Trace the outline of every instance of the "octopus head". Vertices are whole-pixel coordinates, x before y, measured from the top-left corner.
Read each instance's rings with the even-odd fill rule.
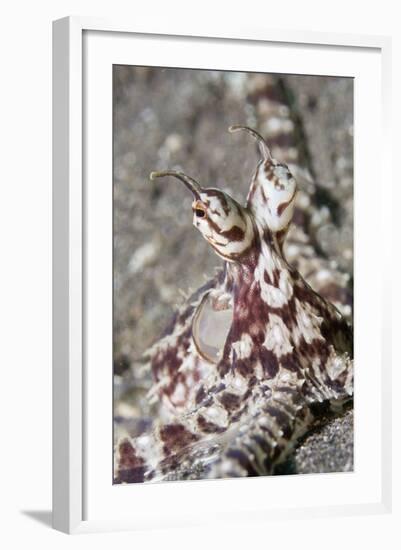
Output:
[[[254,241],[255,231],[250,213],[236,201],[223,191],[213,188],[203,188],[197,181],[183,173],[174,171],[163,171],[159,172],[152,172],[150,176],[152,180],[159,177],[172,176],[183,182],[186,187],[193,193],[194,199],[192,204],[193,216],[193,224],[201,233],[206,240],[214,249],[218,255],[228,261],[237,261],[251,249]]]
[[[262,155],[262,159],[257,166],[248,194],[246,206],[242,206],[223,191],[213,188],[204,188],[195,180],[184,173],[170,170],[150,173],[151,180],[166,176],[172,176],[178,179],[192,192],[194,199],[192,206],[193,212],[193,223],[219,256],[230,262],[240,261],[248,255],[257,245],[258,239],[257,235],[263,234],[266,230],[272,233],[281,233],[281,240],[285,236],[292,219],[297,188],[295,180],[287,166],[276,161],[271,155],[265,140],[253,129],[242,126],[231,126],[228,131],[233,132],[244,130],[257,140]]]
[[[248,195],[247,200],[247,206],[261,225],[273,232],[279,232],[288,228],[293,216],[297,187],[296,182],[287,165],[278,162],[272,157],[266,142],[256,131],[250,128],[242,126],[231,126],[228,131],[233,132],[244,130],[257,140],[262,157],[256,169]]]

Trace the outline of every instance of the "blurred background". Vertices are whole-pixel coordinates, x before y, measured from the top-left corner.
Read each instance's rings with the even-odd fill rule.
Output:
[[[129,373],[142,354],[161,334],[183,296],[203,283],[222,263],[192,225],[192,196],[177,180],[165,179],[150,183],[149,172],[160,169],[179,169],[198,180],[202,185],[219,187],[244,204],[252,175],[259,158],[256,144],[245,134],[230,135],[226,129],[233,124],[244,124],[256,129],[267,139],[274,157],[305,169],[309,175],[301,184],[297,222],[306,236],[307,257],[321,259],[342,278],[350,319],[352,306],[353,246],[353,80],[348,78],[264,74],[122,66],[114,66],[114,334],[115,416],[121,419],[140,415],[141,400],[130,394],[127,384]],[[352,469],[353,432],[351,411],[310,438],[308,444],[297,451],[306,455],[298,460],[297,471],[327,471]],[[337,290],[328,289],[326,295],[334,301]],[[298,266],[304,276],[310,262]],[[330,452],[334,444],[337,456]]]

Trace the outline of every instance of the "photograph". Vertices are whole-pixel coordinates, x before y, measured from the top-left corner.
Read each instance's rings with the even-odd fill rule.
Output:
[[[354,467],[353,369],[354,163],[354,78],[336,76],[276,74],[125,65],[113,65],[113,350],[112,381],[113,403],[113,484],[121,484],[305,474],[352,472]]]

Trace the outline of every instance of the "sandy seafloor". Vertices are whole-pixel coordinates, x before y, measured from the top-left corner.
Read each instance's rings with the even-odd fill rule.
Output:
[[[142,354],[162,333],[177,304],[182,303],[182,295],[202,284],[222,263],[192,225],[191,196],[180,183],[166,180],[150,183],[148,174],[154,169],[179,168],[205,185],[221,187],[243,203],[258,159],[256,146],[246,135],[238,138],[227,133],[228,125],[246,124],[260,129],[265,122],[254,103],[249,101],[250,88],[263,85],[264,76],[217,72],[116,66],[114,70],[114,341],[115,413],[117,424],[134,433],[139,425],[132,419],[152,414],[146,405],[145,392],[131,391],[126,384],[128,374]],[[302,76],[281,76],[289,102],[301,126],[300,146],[306,150],[315,179],[330,199],[326,206],[332,213],[332,221],[322,226],[314,237],[321,254],[336,262],[340,269],[349,274],[352,282],[353,252],[353,86],[352,79]],[[353,470],[353,409],[305,437],[281,469],[282,473],[301,473],[347,471]]]

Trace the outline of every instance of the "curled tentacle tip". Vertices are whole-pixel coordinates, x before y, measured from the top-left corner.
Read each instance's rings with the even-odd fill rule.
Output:
[[[243,126],[239,125],[232,125],[228,127],[228,132],[233,133],[241,129],[243,129]]]
[[[243,130],[249,134],[255,139],[257,140],[259,147],[261,153],[265,160],[273,160],[268,146],[266,142],[262,136],[255,130],[247,126],[239,125],[233,125],[228,128],[230,133],[234,133],[234,132]]]
[[[150,179],[153,180],[160,177],[171,176],[176,178],[183,182],[188,189],[196,196],[198,196],[202,189],[200,185],[197,181],[183,173],[173,170],[164,170],[162,171],[152,171],[150,174]]]
[[[156,171],[152,171],[149,176],[152,181],[159,177],[160,177],[164,174],[163,173]]]

